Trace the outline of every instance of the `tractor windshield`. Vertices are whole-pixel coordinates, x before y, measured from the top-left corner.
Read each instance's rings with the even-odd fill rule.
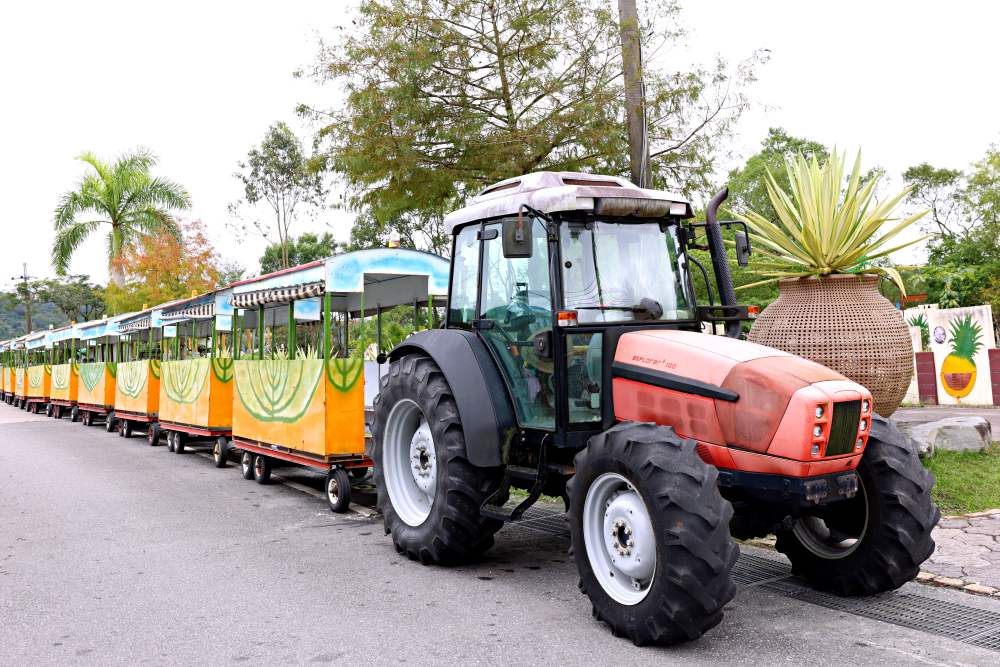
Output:
[[[676,226],[658,222],[635,222],[598,221],[566,222],[561,225],[561,243],[564,307],[577,312],[579,324],[644,320],[657,321],[692,319],[691,306],[684,287],[686,283],[684,258],[679,254]]]

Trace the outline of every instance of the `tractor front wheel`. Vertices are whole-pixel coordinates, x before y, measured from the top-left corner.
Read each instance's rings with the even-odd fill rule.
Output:
[[[388,373],[381,378],[380,394],[375,398],[374,443],[372,452],[378,509],[383,513],[385,530],[390,533],[397,551],[425,564],[467,562],[491,547],[502,522],[480,516],[482,502],[498,489],[502,476],[501,468],[476,467],[468,459],[465,434],[452,389],[438,365],[427,356],[411,355],[391,363]]]
[[[591,598],[594,617],[608,625],[616,636],[629,637],[636,645],[671,644],[693,640],[722,621],[724,605],[737,593],[731,574],[739,552],[728,531],[733,507],[718,493],[716,469],[704,463],[696,453],[694,440],[679,438],[671,428],[649,424],[622,423],[592,438],[575,459],[576,474],[569,482],[571,540],[582,591]]]
[[[916,446],[888,420],[875,415],[866,450],[858,467],[859,489],[855,498],[830,504],[811,515],[800,517],[791,529],[777,533],[776,549],[784,553],[792,563],[793,573],[805,579],[815,588],[846,596],[869,595],[896,589],[917,576],[921,564],[935,551],[931,533],[941,514],[930,497],[935,478],[919,462]]]

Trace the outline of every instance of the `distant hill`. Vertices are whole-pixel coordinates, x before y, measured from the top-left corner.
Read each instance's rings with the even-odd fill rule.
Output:
[[[0,300],[0,341],[18,337],[26,333],[25,328],[24,306],[13,298],[13,295],[5,294]],[[34,330],[46,329],[50,326],[59,327],[69,323],[68,319],[60,309],[51,303],[34,304],[32,315],[32,326]]]

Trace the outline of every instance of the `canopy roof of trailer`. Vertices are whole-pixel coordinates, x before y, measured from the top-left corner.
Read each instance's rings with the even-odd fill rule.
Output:
[[[526,205],[543,212],[580,211],[619,216],[660,217],[667,215],[693,217],[693,209],[683,196],[663,191],[641,188],[622,178],[573,172],[554,172],[542,171],[514,177],[489,186],[472,199],[468,205],[447,215],[444,220],[446,232],[450,234],[460,225],[479,220],[515,215]]]
[[[115,334],[127,334],[146,330],[152,327],[158,327],[162,325],[161,317],[163,309],[178,302],[179,301],[175,300],[132,313],[120,316],[113,320],[116,324]]]
[[[78,334],[78,338],[82,340],[90,340],[107,336],[118,336],[120,332],[119,329],[119,323],[123,320],[132,317],[136,313],[126,313],[124,314],[99,320],[90,321],[77,325]]]
[[[240,309],[317,297],[327,293],[335,295],[360,295],[373,286],[377,286],[396,303],[401,304],[446,295],[448,287],[449,261],[442,257],[423,251],[394,248],[377,248],[351,252],[233,284],[231,303]]]
[[[227,287],[166,304],[161,308],[160,315],[162,322],[166,323],[194,319],[209,319],[216,315],[231,315],[233,310],[231,302],[233,288]]]
[[[66,340],[69,340],[77,337],[77,330],[75,325],[71,324],[56,329],[50,330],[47,335],[46,343],[50,345],[56,343]]]
[[[33,332],[25,336],[24,343],[26,349],[34,349],[43,348],[46,343],[46,338],[49,332],[45,330]]]

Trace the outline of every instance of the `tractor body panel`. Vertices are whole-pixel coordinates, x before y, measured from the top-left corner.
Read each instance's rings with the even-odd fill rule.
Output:
[[[673,427],[678,434],[698,441],[701,458],[722,469],[800,477],[823,475],[854,469],[861,457],[871,426],[871,397],[867,389],[822,366],[780,351],[747,342],[692,332],[665,330],[628,332],[619,339],[613,366],[613,395],[615,418],[621,420],[652,422]]]

